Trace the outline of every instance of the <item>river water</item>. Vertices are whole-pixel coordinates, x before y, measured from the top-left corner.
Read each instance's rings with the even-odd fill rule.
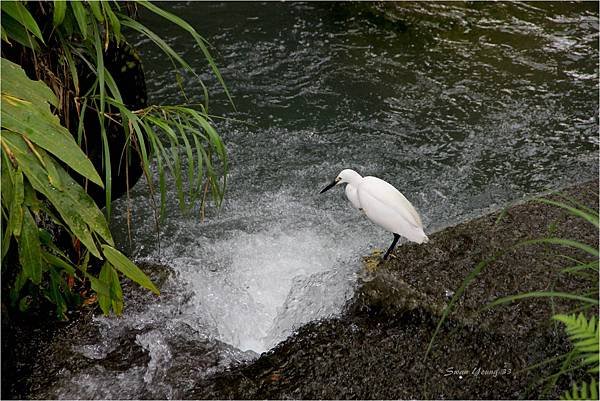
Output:
[[[167,7],[187,20],[214,45],[213,53],[238,109],[234,112],[192,40],[182,32],[147,14],[141,18],[197,67],[211,94],[211,113],[236,120],[214,120],[227,146],[230,162],[227,193],[222,209],[209,208],[202,222],[197,209],[189,216],[179,212],[173,191],[169,197],[169,215],[160,230],[160,240],[157,244],[150,197],[143,181],[132,192],[132,238],[127,239],[127,202],[116,202],[113,226],[119,244],[141,260],[164,262],[173,269],[158,299],[148,296],[130,299],[122,318],[96,318],[92,323],[100,333],[98,340],[75,340],[72,351],[96,362],[85,368],[63,371],[45,395],[66,398],[182,398],[197,378],[252,358],[276,345],[303,323],[339,313],[357,285],[363,255],[388,246],[393,237],[369,222],[349,205],[340,188],[319,196],[317,192],[344,168],[383,178],[399,188],[421,213],[428,234],[527,197],[597,177],[598,121],[598,5],[594,3],[431,3],[403,4],[398,12],[401,21],[393,22],[369,13],[366,6],[316,3],[176,3]],[[143,57],[152,102],[165,104],[183,102],[165,56],[144,40],[136,44]],[[150,358],[117,371],[106,368],[102,362],[128,335]],[[192,98],[199,101],[201,90],[191,77],[183,82]]]

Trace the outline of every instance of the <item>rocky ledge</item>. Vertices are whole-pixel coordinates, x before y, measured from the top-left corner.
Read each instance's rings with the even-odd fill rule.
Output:
[[[218,399],[280,399],[291,398],[314,399],[406,399],[410,398],[463,399],[557,398],[581,372],[563,375],[556,385],[544,392],[546,382],[539,382],[559,370],[558,363],[548,363],[537,369],[523,369],[568,351],[570,346],[561,326],[550,319],[554,312],[570,311],[578,305],[549,298],[529,298],[491,308],[482,308],[496,298],[531,291],[581,292],[598,285],[575,276],[558,272],[574,263],[561,255],[584,261],[590,256],[572,248],[544,244],[530,245],[508,250],[514,244],[530,239],[549,237],[567,238],[598,246],[598,231],[592,224],[556,207],[532,201],[435,233],[427,245],[406,244],[398,248],[392,260],[382,263],[377,255],[366,257],[363,283],[341,317],[315,322],[304,326],[293,336],[252,363],[233,367],[199,382],[187,397]],[[463,281],[481,261],[493,259],[470,284],[441,328],[428,355],[426,350],[442,313]],[[579,185],[548,197],[557,200],[569,198],[598,211],[598,180]]]

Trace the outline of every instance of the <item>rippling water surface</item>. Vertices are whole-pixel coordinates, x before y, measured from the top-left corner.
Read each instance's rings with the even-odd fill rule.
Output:
[[[598,165],[598,5],[594,3],[474,3],[402,3],[396,23],[371,13],[365,5],[307,3],[180,3],[167,6],[188,20],[214,45],[213,53],[238,109],[233,111],[190,37],[145,13],[141,17],[197,67],[212,94],[211,113],[237,120],[214,120],[227,145],[231,165],[226,199],[221,210],[209,209],[205,220],[178,212],[174,195],[157,245],[148,191],[143,183],[137,185],[132,196],[132,255],[168,264],[175,271],[162,287],[162,297],[154,303],[130,301],[123,318],[99,318],[94,321],[102,333],[99,343],[80,343],[73,351],[101,361],[122,337],[134,333],[135,342],[150,355],[150,362],[117,372],[98,366],[78,372],[66,372],[51,391],[63,397],[183,397],[195,378],[270,349],[307,321],[338,314],[356,286],[362,256],[377,248],[386,248],[392,238],[349,207],[340,189],[319,196],[317,192],[343,168],[353,168],[363,174],[378,176],[396,185],[420,211],[428,233],[469,219],[522,198],[596,177]],[[144,40],[137,45],[143,56],[152,101],[158,103],[183,102],[165,56]],[[126,202],[119,201],[113,226],[122,246],[127,247]],[[184,81],[189,94],[200,100],[201,89],[190,76]],[[209,342],[213,363],[197,362]]]

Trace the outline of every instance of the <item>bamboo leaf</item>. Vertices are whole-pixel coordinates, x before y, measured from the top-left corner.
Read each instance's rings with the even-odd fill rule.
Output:
[[[112,268],[109,263],[104,263],[100,271],[99,280],[104,284],[108,291],[107,293],[97,293],[98,303],[104,315],[109,316],[112,305],[110,290],[110,281],[112,277],[110,271]]]
[[[138,267],[119,251],[108,245],[102,245],[102,251],[107,260],[118,270],[133,281],[145,288],[146,288],[159,295],[159,291],[151,281]]]
[[[144,25],[128,17],[123,16],[121,20],[122,25],[130,28],[146,36],[150,39],[170,58],[175,60],[183,67],[187,69],[195,75],[199,79],[198,75],[195,72],[187,62],[164,41],[161,37],[156,34],[151,30]]]
[[[71,51],[68,45],[63,42],[61,46],[63,50],[66,62],[68,66],[75,90],[76,96],[78,96],[79,90],[79,77],[76,63],[75,62]],[[84,103],[87,103],[87,99],[84,99]]]
[[[13,220],[13,224],[9,225],[11,234],[17,237],[20,236],[23,219],[23,214],[24,212],[22,207],[24,200],[24,188],[23,175],[20,168],[17,168],[14,177],[15,184],[13,194],[13,200],[10,208],[9,219]]]
[[[121,24],[118,17],[116,16],[111,7],[109,2],[103,1],[100,3],[105,14],[111,25],[113,33],[117,42],[121,42]]]
[[[56,209],[69,228],[94,255],[101,258],[100,254],[91,235],[92,232],[96,232],[109,244],[114,243],[104,216],[90,196],[72,179],[68,173],[41,149],[38,150],[46,164],[53,164],[59,178],[64,184],[63,192],[56,190],[50,183],[47,170],[45,170],[37,158],[32,154],[20,135],[7,131],[3,131],[2,141],[8,144],[13,152],[19,165],[35,190],[45,195]]]
[[[108,315],[111,309],[115,312],[116,315],[121,315],[123,308],[123,297],[118,275],[116,271],[110,263],[105,262],[102,268],[98,279],[105,285],[108,290],[108,294],[104,294],[98,293],[98,302],[104,314]]]
[[[1,6],[1,10],[18,22],[30,32],[39,39],[44,42],[40,28],[31,14],[23,4],[19,1],[9,1],[5,0],[0,2]]]
[[[88,0],[87,3],[91,10],[96,20],[103,24],[104,21],[104,16],[101,9],[101,2],[92,0],[92,1]]]
[[[75,276],[76,274],[75,268],[69,262],[46,251],[42,251],[42,256],[44,261],[51,265],[61,269],[71,276]]]
[[[73,0],[69,2],[69,3],[78,25],[83,38],[83,39],[87,39],[88,34],[88,30],[87,13],[84,6],[80,0]]]
[[[3,26],[1,27],[0,28],[0,36],[1,40],[2,40],[10,44],[10,40],[9,42],[7,34]]]
[[[57,27],[62,24],[63,21],[65,17],[65,13],[67,8],[67,1],[62,0],[54,0],[53,5],[54,5],[53,12],[53,23],[54,27]]]
[[[91,162],[79,147],[68,130],[61,125],[57,117],[50,112],[49,104],[56,105],[57,101],[55,96],[45,84],[40,81],[32,81],[27,78],[21,67],[7,60],[2,58],[3,89],[1,97],[1,105],[2,127],[18,133],[22,135],[32,142],[49,151],[74,170],[86,178],[102,187],[102,181]]]
[[[2,27],[7,37],[20,44],[27,48],[39,51],[40,48],[38,42],[28,34],[27,30],[16,20],[5,13],[2,17]],[[5,2],[0,2],[2,4]]]
[[[235,110],[235,106],[233,100],[216,64],[206,46],[205,41],[191,25],[179,17],[160,8],[147,0],[140,0],[139,3],[146,8],[156,14],[174,23],[189,33],[194,39],[200,48],[214,74],[223,88],[230,102]]]
[[[37,225],[27,208],[25,207],[23,217],[23,224],[20,235],[18,238],[19,248],[19,260],[24,273],[33,283],[40,284],[42,276],[42,262],[41,249]]]
[[[62,294],[61,290],[61,286],[64,285],[64,281],[61,275],[54,268],[50,268],[50,282],[47,294],[49,299],[56,305],[56,313],[58,318],[62,319],[66,319],[65,312],[67,311],[67,307],[66,302]]]

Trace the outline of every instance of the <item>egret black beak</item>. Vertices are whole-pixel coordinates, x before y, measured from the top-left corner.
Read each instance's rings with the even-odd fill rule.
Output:
[[[334,181],[321,190],[320,193],[321,194],[325,192],[333,187],[337,184],[337,182],[335,179]]]

